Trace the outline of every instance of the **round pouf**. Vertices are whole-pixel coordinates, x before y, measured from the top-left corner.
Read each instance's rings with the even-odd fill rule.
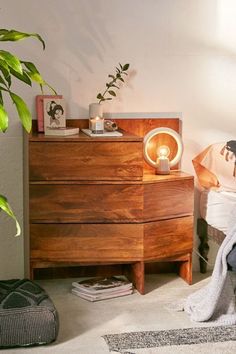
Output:
[[[57,337],[59,326],[58,313],[52,301],[43,288],[28,279],[16,279],[12,280],[0,281],[0,348],[4,348],[24,346],[30,346],[52,343]]]

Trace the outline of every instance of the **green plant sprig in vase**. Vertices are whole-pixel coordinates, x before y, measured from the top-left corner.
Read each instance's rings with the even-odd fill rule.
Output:
[[[103,93],[98,93],[97,96],[98,102],[89,104],[89,128],[93,134],[103,134],[104,132],[104,127],[103,108],[101,104],[101,103],[105,101],[112,100],[112,98],[116,97],[116,93],[115,90],[120,88],[118,85],[119,82],[125,82],[124,77],[126,74],[127,76],[127,71],[129,68],[129,64],[121,65],[119,62],[119,67],[116,67],[116,71],[115,75],[110,74],[107,76],[111,79],[110,81],[106,83],[106,87]]]
[[[124,77],[126,74],[127,76],[127,71],[129,68],[130,64],[121,65],[119,62],[119,67],[116,67],[116,71],[115,75],[109,74],[108,77],[112,79],[107,83],[106,84],[106,88],[103,93],[98,93],[97,98],[99,100],[99,104],[100,103],[107,100],[112,100],[113,97],[116,97],[116,92],[113,90],[118,89],[120,89],[120,87],[116,84],[120,81],[124,83],[125,82]],[[104,97],[108,95],[111,95],[108,97]]]

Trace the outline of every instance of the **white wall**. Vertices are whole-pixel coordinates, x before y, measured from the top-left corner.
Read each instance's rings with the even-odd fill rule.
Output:
[[[118,62],[124,63],[129,62],[131,67],[129,81],[119,92],[119,97],[106,105],[105,111],[126,114],[137,112],[141,115],[156,113],[167,117],[172,112],[180,112],[183,123],[183,138],[185,147],[182,166],[185,171],[193,173],[191,159],[205,146],[214,142],[235,138],[236,92],[236,2],[232,0],[66,0],[20,0],[2,0],[0,12],[1,28],[13,28],[24,31],[40,33],[47,43],[44,53],[39,42],[32,39],[15,43],[1,43],[1,48],[8,49],[18,54],[22,59],[32,61],[37,64],[45,79],[65,96],[69,118],[88,117],[88,105],[104,87],[108,74],[113,73]],[[0,166],[0,192],[6,193],[21,222],[23,213],[22,152],[22,130],[10,101],[8,105],[11,118],[9,133],[0,136],[1,161]],[[0,278],[23,276],[23,237],[14,239],[14,223],[1,213],[0,218]],[[17,83],[16,88],[25,99],[35,115],[34,96],[40,92],[36,86],[31,89]],[[199,267],[195,259],[195,268]]]

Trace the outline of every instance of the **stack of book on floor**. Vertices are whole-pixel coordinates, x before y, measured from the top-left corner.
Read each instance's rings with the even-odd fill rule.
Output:
[[[113,277],[103,278],[102,277],[96,278],[91,278],[86,280],[78,281],[74,281],[72,284],[73,288],[72,289],[72,293],[82,298],[92,302],[117,297],[133,294],[133,287],[132,283],[128,281],[126,277],[120,276],[111,276]]]

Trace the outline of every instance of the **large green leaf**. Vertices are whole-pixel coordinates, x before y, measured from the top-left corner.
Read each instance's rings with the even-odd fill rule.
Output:
[[[39,73],[35,73],[28,71],[26,71],[27,75],[31,78],[30,79],[36,82],[41,85],[44,85],[45,83],[45,82]]]
[[[29,85],[32,86],[31,80],[30,79],[25,70],[24,69],[22,74],[21,74],[17,72],[11,68],[10,67],[10,71],[13,76],[15,76],[15,77],[23,82],[24,82]]]
[[[44,79],[43,79],[35,65],[31,62],[21,61],[21,63],[25,65],[25,66],[28,70],[25,71],[30,78],[32,80],[36,82],[40,85],[44,85],[45,83]]]
[[[7,130],[8,126],[8,115],[5,109],[4,110],[4,106],[0,103],[0,130],[4,132]]]
[[[8,83],[9,87],[11,84],[10,69],[6,62],[4,60],[0,59],[0,69],[3,74],[3,75],[5,79]]]
[[[6,86],[6,83],[0,74],[0,83]]]
[[[13,101],[16,106],[18,114],[23,126],[28,133],[31,131],[32,123],[32,117],[30,112],[26,104],[21,97],[12,92],[10,92],[10,95]]]
[[[16,231],[17,231],[15,236],[19,236],[21,232],[21,229],[19,224],[10,206],[7,201],[6,197],[5,197],[2,195],[0,195],[0,209],[1,209],[6,213],[12,218],[14,219],[16,226]]]
[[[14,70],[19,73],[22,74],[23,72],[22,66],[18,57],[15,56],[9,52],[2,50],[0,50],[0,59],[4,60],[7,64],[9,66]]]
[[[25,65],[25,66],[29,71],[33,73],[38,73],[39,75],[39,72],[34,63],[25,61],[21,61],[21,63]]]
[[[0,29],[0,36],[9,32],[7,29]]]
[[[57,95],[57,93],[54,88],[47,83],[42,77],[39,71],[35,65],[35,64],[31,62],[21,61],[21,63],[29,70],[25,70],[25,71],[30,78],[32,80],[39,84],[41,88],[42,94],[43,92],[43,86],[47,86],[50,90],[54,92],[55,95]]]
[[[36,33],[26,33],[17,31],[13,29],[12,30],[0,29],[0,41],[16,41],[24,39],[24,38],[33,37],[37,38],[42,44],[43,45],[43,49],[45,49],[45,43],[40,35]]]

